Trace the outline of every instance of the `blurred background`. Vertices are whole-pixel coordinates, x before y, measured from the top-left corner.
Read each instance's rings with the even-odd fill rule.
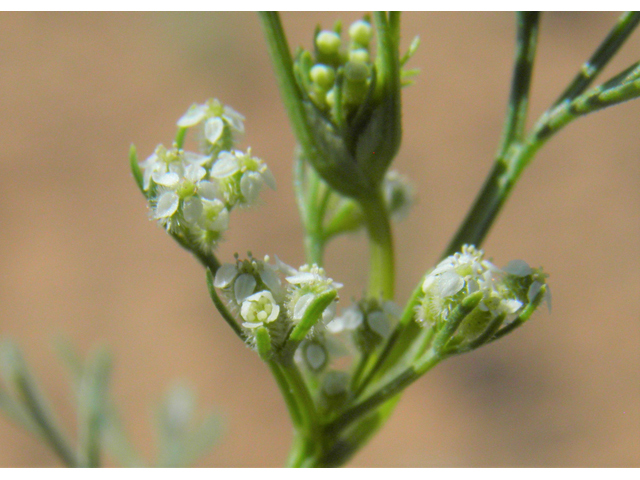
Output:
[[[234,213],[227,241],[219,248],[219,259],[229,262],[233,253],[276,254],[292,266],[304,263],[301,235],[291,184],[291,161],[294,144],[255,14],[246,13],[1,13],[0,22],[0,336],[16,339],[69,430],[74,429],[74,407],[66,376],[51,345],[56,336],[65,335],[85,353],[98,344],[107,343],[117,360],[111,389],[133,441],[149,457],[153,456],[152,409],[174,379],[184,379],[197,390],[202,405],[215,407],[225,422],[222,440],[198,465],[212,467],[281,466],[287,454],[292,431],[285,407],[265,365],[237,340],[210,303],[201,266],[148,218],[145,203],[128,171],[128,148],[133,142],[144,160],[158,143],[171,144],[176,121],[191,104],[215,96],[247,116],[244,144],[268,162],[278,181],[278,192],[266,191],[262,208]],[[640,99],[581,119],[552,139],[526,171],[483,247],[499,267],[518,257],[551,273],[553,312],[540,311],[528,325],[498,343],[441,365],[408,390],[389,423],[349,465],[367,467],[640,467],[640,140]],[[514,15],[509,13],[409,13],[403,16],[403,52],[416,34],[422,45],[408,66],[423,69],[415,86],[404,90],[404,141],[395,167],[415,180],[417,203],[407,219],[396,226],[398,303],[404,302],[420,276],[436,262],[483,182],[498,144],[509,89],[515,32]],[[543,15],[532,91],[531,122],[551,104],[614,24],[618,13],[551,13]],[[329,247],[326,267],[330,276],[346,285],[340,296],[345,299],[361,294],[366,284],[366,243],[363,235],[342,238]],[[59,466],[57,458],[32,436],[0,416],[0,467]],[[337,17],[347,24],[361,16],[355,13],[284,13],[283,19],[292,46],[309,45],[317,23],[329,29]],[[606,71],[602,81],[638,59],[640,32],[636,32]]]

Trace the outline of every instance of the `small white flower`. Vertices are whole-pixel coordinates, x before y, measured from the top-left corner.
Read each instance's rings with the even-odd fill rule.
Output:
[[[244,123],[245,117],[243,116],[232,108],[228,106],[224,106],[224,113],[222,116],[228,123],[229,125],[236,134],[244,134]]]
[[[224,149],[231,148],[236,138],[244,132],[243,116],[230,107],[224,106],[216,99],[210,99],[201,105],[197,104],[193,104],[182,117],[178,120],[177,125],[182,128],[199,128],[206,143],[205,150],[211,153]]]
[[[280,308],[269,291],[260,291],[248,297],[242,302],[241,311],[241,317],[246,321],[242,324],[247,328],[254,329],[274,321],[278,318]]]
[[[289,284],[288,291],[287,308],[291,319],[295,322],[299,322],[304,316],[310,304],[319,296],[329,291],[340,289],[343,285],[335,282],[330,278],[326,277],[324,269],[315,264],[301,266],[299,270],[294,269],[277,260],[279,269],[287,274],[286,280]],[[321,322],[317,327],[321,329],[320,325],[325,325],[334,319],[336,309],[334,301],[323,311]]]
[[[259,281],[263,284],[260,288],[266,287],[273,296],[276,301],[280,302],[284,300],[285,293],[277,273],[277,268],[269,263],[269,257],[265,256],[263,261],[251,257],[247,260],[239,261],[234,264],[223,264],[216,273],[214,280],[214,286],[224,291],[226,295],[233,304],[237,305],[241,305],[243,301],[254,293]]]
[[[200,105],[193,103],[189,108],[185,114],[177,121],[177,126],[182,128],[191,127],[198,124],[205,118],[207,113],[207,109],[206,105]]]
[[[337,317],[327,324],[327,330],[332,333],[339,333],[345,331],[353,331],[361,325],[364,319],[364,315],[358,305],[352,305],[343,310],[341,315]]]
[[[236,205],[247,206],[255,204],[264,183],[275,190],[275,179],[265,163],[260,159],[251,155],[250,149],[245,153],[238,151],[222,151],[213,165],[210,174],[212,179],[218,180],[220,194],[231,208]]]

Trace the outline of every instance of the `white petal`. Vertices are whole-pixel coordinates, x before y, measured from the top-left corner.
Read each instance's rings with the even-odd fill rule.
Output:
[[[246,203],[250,205],[255,204],[259,196],[260,191],[262,184],[262,179],[261,175],[256,172],[247,172],[242,175],[240,183],[241,192],[243,196]]]
[[[185,170],[185,178],[193,183],[199,182],[206,174],[206,170],[202,167],[194,164],[189,164]]]
[[[224,264],[217,270],[214,281],[214,286],[217,288],[223,288],[229,285],[234,279],[237,273],[237,269],[235,264]]]
[[[198,195],[202,198],[213,201],[219,197],[219,191],[218,186],[214,183],[209,181],[203,180],[198,183]]]
[[[398,319],[402,316],[403,310],[399,305],[392,301],[385,301],[383,305],[383,311],[392,319]]]
[[[210,156],[204,155],[198,153],[192,152],[184,152],[183,157],[186,163],[191,164],[199,165],[201,166],[208,162],[211,158]]]
[[[517,312],[522,306],[522,302],[516,299],[508,299],[500,301],[500,307],[502,311],[508,314],[512,314]]]
[[[292,276],[298,274],[297,270],[281,261],[277,255],[275,255],[275,265],[277,270],[285,274],[285,275],[289,275]]]
[[[508,264],[503,270],[509,274],[514,275],[520,277],[524,277],[532,274],[534,272],[525,261],[521,260],[511,260]]]
[[[313,370],[317,370],[325,364],[327,357],[325,352],[323,348],[319,345],[315,343],[310,343],[305,350],[305,355],[308,362],[310,366]]]
[[[160,175],[152,175],[155,182],[159,185],[170,187],[176,186],[180,182],[180,178],[177,173],[168,172]]]
[[[434,270],[430,272],[430,275],[437,275],[454,269],[453,257],[448,257],[437,265]]]
[[[367,314],[367,323],[372,330],[383,338],[385,338],[389,335],[390,331],[390,325],[386,314],[380,311],[375,311]]]
[[[465,283],[463,278],[453,271],[448,271],[438,276],[437,282],[438,292],[442,297],[448,297],[453,295],[459,292],[463,288]]]
[[[307,272],[296,272],[296,274],[292,276],[286,277],[286,279],[289,283],[294,284],[310,283],[314,281],[316,277],[313,273]]]
[[[533,301],[539,292],[542,286],[542,283],[538,281],[534,281],[530,286],[527,295],[527,299],[531,302]]]
[[[326,329],[331,333],[335,334],[339,333],[344,330],[343,322],[342,321],[342,317],[336,317],[335,319],[330,322],[326,325]]]
[[[364,319],[364,316],[361,310],[356,306],[352,306],[344,311],[343,315],[345,328],[349,330],[354,330],[361,325]]]
[[[244,133],[244,126],[243,122],[246,118],[232,108],[225,105],[223,117],[228,121],[230,125],[236,132],[240,133]]]
[[[217,117],[208,119],[205,123],[204,128],[204,134],[206,139],[212,144],[216,144],[222,135],[224,128],[224,124],[221,118]]]
[[[427,293],[428,290],[435,284],[438,277],[436,275],[430,274],[426,276],[424,281],[422,285],[422,289],[423,293]]]
[[[225,208],[219,212],[215,220],[207,223],[207,229],[212,231],[221,232],[226,231],[229,226],[229,211]]]
[[[266,323],[270,323],[276,320],[278,317],[280,310],[280,309],[279,305],[275,304],[275,300],[272,306],[272,311],[268,318],[265,321]]]
[[[256,280],[252,275],[245,273],[239,276],[236,280],[234,286],[234,291],[236,302],[240,304],[251,295],[253,294],[256,284]]]
[[[177,126],[182,127],[190,127],[195,125],[201,121],[205,117],[206,113],[206,106],[204,105],[193,104],[183,116],[177,121]]]
[[[271,266],[265,265],[264,269],[260,273],[260,277],[264,284],[273,292],[277,292],[282,289],[280,280],[277,274]]]
[[[203,211],[203,207],[202,203],[200,199],[196,197],[192,197],[184,201],[183,206],[183,214],[186,221],[190,223],[196,223],[199,219]]]
[[[274,176],[270,169],[266,168],[264,172],[261,173],[262,177],[265,182],[272,190],[276,190],[276,181]]]
[[[322,321],[325,325],[331,321],[335,316],[337,307],[335,302],[333,302],[326,307],[322,314]]]
[[[223,152],[219,155],[218,159],[212,167],[210,175],[215,178],[225,178],[233,175],[239,171],[240,167],[238,162],[235,156],[227,152]]]
[[[173,192],[169,191],[162,194],[157,203],[156,208],[155,218],[166,218],[171,216],[177,211],[179,204],[179,197]]]
[[[299,298],[294,307],[293,318],[294,321],[298,321],[302,319],[306,310],[309,305],[316,298],[315,294],[311,293],[307,293]]]
[[[552,300],[551,291],[548,285],[546,287],[545,297],[545,301],[547,305],[549,313],[551,313],[552,305]]]

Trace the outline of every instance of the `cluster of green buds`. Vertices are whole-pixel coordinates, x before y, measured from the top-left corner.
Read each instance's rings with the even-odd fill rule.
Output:
[[[228,106],[223,106],[218,100],[212,99],[201,105],[195,104],[177,121],[178,131],[176,141],[170,149],[160,144],[146,160],[138,164],[135,149],[131,150],[131,166],[139,186],[149,202],[152,218],[156,220],[175,236],[195,245],[202,251],[211,252],[229,226],[229,214],[232,209],[256,204],[261,189],[265,185],[275,189],[275,179],[265,163],[252,155],[250,147],[246,152],[233,149],[244,131],[244,117]],[[183,147],[187,130],[194,130],[198,143],[198,152],[185,151]]]
[[[418,41],[414,40],[406,55],[398,57],[399,29],[393,15],[376,17],[377,37],[376,55],[374,59],[372,44],[374,30],[368,17],[353,23],[348,30],[349,42],[342,42],[342,25],[338,22],[332,30],[316,30],[313,41],[313,52],[299,48],[294,61],[294,71],[313,145],[309,146],[304,153],[326,182],[343,195],[359,199],[377,192],[388,168],[399,148],[401,137],[400,88],[410,83],[408,79],[418,71],[402,71],[402,67],[417,49]]]
[[[424,279],[422,286],[422,297],[416,313],[416,320],[434,332],[434,348],[442,355],[466,352],[504,335],[528,319],[540,303],[545,299],[550,309],[551,296],[545,280],[547,276],[541,269],[533,269],[521,260],[512,261],[502,270],[484,258],[484,252],[470,245],[464,245],[461,251],[444,259]]]

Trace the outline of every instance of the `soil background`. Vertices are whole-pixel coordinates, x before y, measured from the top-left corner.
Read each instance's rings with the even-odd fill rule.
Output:
[[[292,431],[283,403],[265,365],[238,341],[215,311],[207,295],[202,268],[147,217],[146,206],[128,171],[128,148],[134,142],[142,159],[159,143],[170,144],[177,120],[191,104],[215,96],[247,116],[244,144],[268,162],[278,181],[278,192],[264,192],[262,208],[234,213],[227,241],[219,248],[220,259],[230,261],[233,253],[276,254],[292,266],[303,263],[301,235],[291,184],[291,161],[294,144],[255,14],[241,13],[1,13],[0,28],[0,335],[17,340],[68,430],[75,430],[74,407],[66,376],[51,345],[56,336],[67,336],[84,354],[100,343],[108,345],[116,360],[111,390],[134,442],[147,457],[153,458],[152,408],[174,379],[183,379],[197,390],[201,405],[216,408],[225,424],[221,442],[197,465],[211,467],[272,467],[284,464]],[[349,464],[356,467],[640,467],[640,139],[640,100],[580,119],[551,140],[524,174],[482,248],[500,266],[517,257],[550,271],[554,311],[538,313],[530,324],[496,344],[444,363],[408,390],[387,425]],[[497,147],[509,90],[515,31],[512,13],[409,13],[403,16],[403,51],[417,34],[422,44],[409,65],[423,70],[414,86],[404,90],[404,141],[395,167],[416,182],[417,202],[407,220],[396,225],[398,302],[404,301],[421,275],[436,262],[483,182]],[[551,13],[543,15],[531,98],[531,122],[555,99],[616,21],[615,13]],[[367,253],[363,234],[342,238],[329,247],[326,266],[330,276],[346,285],[341,295],[345,300],[361,294],[365,285]],[[46,447],[2,416],[0,420],[0,467],[60,466]],[[360,16],[354,13],[284,13],[283,20],[293,46],[309,46],[317,22],[328,29],[339,16],[347,25]],[[604,73],[605,79],[638,59],[640,32],[636,33]]]

